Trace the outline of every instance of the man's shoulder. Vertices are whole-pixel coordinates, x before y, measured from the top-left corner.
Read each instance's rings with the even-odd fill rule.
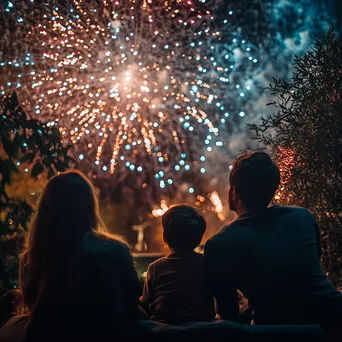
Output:
[[[299,213],[303,213],[310,214],[309,210],[303,207],[297,206],[285,206],[275,205],[271,207],[268,209],[274,210],[286,212]]]
[[[254,219],[257,225],[257,218],[252,216],[250,217],[245,217],[239,218],[235,220],[229,224],[225,226],[217,233],[210,238],[206,243],[213,244],[220,244],[220,243],[228,240],[232,242],[234,237],[238,237],[242,234],[246,234],[246,229],[255,229],[254,228],[252,223]],[[266,218],[267,216],[271,216],[275,217],[280,218],[284,215],[286,216],[290,215],[290,216],[307,218],[309,220],[314,220],[314,218],[310,211],[305,208],[301,207],[287,206],[274,206],[267,209],[268,213],[263,217],[262,215],[258,217],[258,219],[262,218]],[[245,229],[240,229],[244,227]]]
[[[293,206],[275,206],[269,209],[272,211],[275,216],[281,218],[283,215],[289,217],[294,217],[298,218],[307,219],[311,221],[315,221],[314,217],[311,212],[307,209],[303,207]]]
[[[222,242],[226,240],[228,238],[230,239],[232,235],[234,235],[236,232],[236,226],[235,222],[237,221],[233,221],[233,222],[229,224],[224,226],[220,231],[215,234],[208,240],[206,244],[213,244],[218,245]]]

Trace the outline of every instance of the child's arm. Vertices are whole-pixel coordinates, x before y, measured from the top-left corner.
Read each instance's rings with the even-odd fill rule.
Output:
[[[148,268],[146,277],[143,290],[143,293],[139,301],[141,308],[143,308],[148,315],[150,315],[149,309],[149,305],[153,300],[153,269],[150,264]]]

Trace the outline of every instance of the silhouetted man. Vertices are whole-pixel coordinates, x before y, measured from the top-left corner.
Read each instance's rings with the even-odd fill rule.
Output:
[[[333,325],[341,321],[342,295],[338,292],[327,278],[321,267],[320,260],[321,251],[319,233],[315,219],[306,209],[297,207],[268,206],[280,184],[280,172],[267,153],[258,151],[243,153],[234,162],[229,178],[230,184],[228,192],[230,210],[237,212],[237,219],[208,241],[205,247],[205,256],[206,270],[212,291],[217,303],[217,312],[222,319],[238,320],[237,289],[241,291],[249,301],[249,306],[254,310],[254,320],[256,324],[294,324],[317,323]]]

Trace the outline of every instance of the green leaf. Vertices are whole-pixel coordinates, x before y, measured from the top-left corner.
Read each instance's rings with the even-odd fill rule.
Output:
[[[65,163],[61,162],[63,161],[58,160],[58,161],[54,163],[54,165],[57,171],[62,172],[66,169],[66,167]]]
[[[41,161],[37,161],[33,167],[31,172],[31,176],[34,178],[38,178],[36,177],[44,171],[44,167],[43,166],[40,162]]]
[[[7,159],[5,162],[7,166],[10,173],[13,172],[18,172],[18,169],[14,163],[15,162],[11,159]]]
[[[3,148],[8,156],[8,157],[12,158],[16,158],[17,156],[18,148],[15,143],[12,142],[8,136],[7,136],[2,140],[2,144]]]
[[[53,163],[51,158],[47,157],[43,159],[43,163],[45,167],[50,167],[52,163]]]
[[[19,162],[22,163],[23,163],[30,160],[32,163],[32,161],[36,154],[35,152],[30,152],[32,153],[27,153],[20,158],[19,157]]]
[[[52,134],[56,139],[60,140],[61,138],[61,136],[59,130],[55,127],[53,127],[51,128]]]
[[[55,175],[55,173],[52,167],[49,167],[48,172],[48,179],[49,179]]]
[[[6,164],[6,160],[4,160],[0,159],[0,166],[2,178],[1,183],[3,186],[7,184],[10,184],[11,179],[10,178],[10,171],[8,165]]]

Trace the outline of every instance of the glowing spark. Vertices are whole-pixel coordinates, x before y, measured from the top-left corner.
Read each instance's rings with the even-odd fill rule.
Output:
[[[225,220],[225,216],[223,214],[223,206],[220,198],[217,192],[215,191],[210,194],[210,199],[214,207],[213,208],[213,209],[217,215],[220,220],[223,221]]]
[[[155,218],[160,217],[170,208],[167,205],[165,200],[162,200],[160,204],[160,208],[156,209],[155,208],[152,212],[152,214]]]

